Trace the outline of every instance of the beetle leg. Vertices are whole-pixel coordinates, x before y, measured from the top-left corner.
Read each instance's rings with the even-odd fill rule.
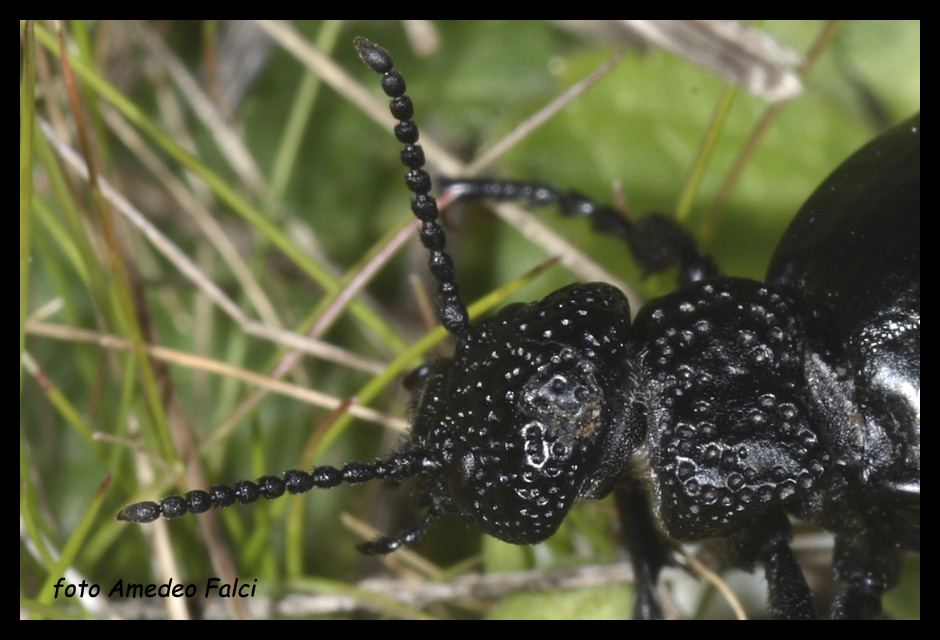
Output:
[[[660,619],[664,616],[657,591],[658,575],[664,566],[671,563],[671,550],[655,521],[644,484],[631,477],[614,491],[620,517],[621,529],[625,544],[630,555],[635,577],[634,619]]]
[[[877,619],[882,617],[882,594],[897,584],[901,575],[902,555],[897,545],[881,536],[863,535],[837,535],[833,563],[833,571],[836,579],[845,586],[833,602],[831,615],[832,619]]]
[[[812,600],[812,595],[802,571],[789,545],[792,535],[792,529],[789,520],[782,509],[774,509],[763,516],[753,525],[735,534],[733,540],[737,550],[748,569],[758,562],[764,566],[768,587],[768,599],[771,611],[776,619],[813,619],[817,617]]]

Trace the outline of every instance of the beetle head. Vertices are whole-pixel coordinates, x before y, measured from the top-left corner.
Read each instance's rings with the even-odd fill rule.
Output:
[[[623,469],[623,461],[636,449],[643,434],[630,423],[628,358],[629,306],[621,291],[607,285],[569,285],[536,303],[512,305],[459,337],[454,357],[439,360],[426,370],[415,396],[413,442],[435,459],[434,472],[423,474],[429,496],[443,511],[454,511],[490,535],[511,543],[528,544],[542,541],[554,533],[575,501],[606,495]]]

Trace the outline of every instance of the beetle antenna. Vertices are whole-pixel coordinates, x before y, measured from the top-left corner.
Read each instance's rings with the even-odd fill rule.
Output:
[[[385,49],[364,38],[355,38],[355,45],[363,62],[371,69],[382,76],[381,83],[383,89],[390,98],[390,111],[399,122],[394,129],[395,136],[404,146],[400,155],[402,163],[409,169],[405,179],[406,185],[415,195],[411,208],[415,216],[423,223],[419,233],[422,243],[430,252],[429,269],[438,282],[438,312],[441,322],[449,332],[456,336],[464,335],[469,329],[469,319],[466,307],[459,295],[453,263],[450,257],[445,251],[445,233],[437,221],[439,213],[436,201],[430,194],[432,185],[430,177],[424,169],[425,157],[422,147],[416,144],[419,134],[417,126],[412,120],[414,110],[412,100],[405,94],[406,86],[403,76],[393,68],[393,60]]]
[[[316,466],[309,472],[291,470],[284,472],[283,479],[275,476],[264,476],[253,482],[244,480],[235,482],[233,486],[214,485],[210,491],[197,490],[188,492],[185,496],[173,495],[164,498],[159,502],[140,502],[123,508],[117,515],[118,520],[141,523],[149,523],[161,517],[174,520],[188,513],[200,514],[212,508],[225,508],[236,503],[245,504],[253,503],[261,497],[271,500],[281,497],[285,491],[294,495],[302,494],[314,488],[329,489],[344,483],[354,485],[377,479],[399,481],[416,476],[428,465],[429,456],[422,447],[410,447],[395,452],[372,463],[352,461],[339,468],[331,466]],[[441,512],[433,505],[421,524],[395,537],[382,538],[359,546],[361,552],[372,555],[389,553],[400,546],[412,544],[422,536],[429,524]]]
[[[483,199],[498,201],[526,200],[531,208],[556,205],[564,216],[590,218],[595,230],[615,236],[626,243],[637,263],[647,275],[660,273],[672,268],[678,268],[678,279],[681,286],[720,275],[718,268],[712,257],[701,250],[694,237],[673,218],[655,213],[648,214],[633,222],[611,206],[601,204],[575,191],[562,191],[548,184],[487,179],[443,180],[443,190],[458,200]]]
[[[159,502],[140,502],[125,507],[117,515],[118,520],[141,523],[149,523],[161,517],[174,520],[188,513],[202,513],[212,508],[224,508],[237,503],[250,504],[262,497],[272,500],[287,493],[298,495],[315,488],[329,489],[343,483],[354,485],[377,479],[400,481],[420,474],[432,466],[431,457],[423,447],[411,445],[373,463],[350,462],[339,468],[328,466],[316,466],[309,472],[297,470],[286,471],[282,478],[267,475],[254,482],[242,480],[232,486],[214,485],[210,491],[196,490],[188,492],[185,496],[173,495],[165,497]],[[438,312],[441,322],[450,333],[460,337],[470,330],[467,308],[459,296],[452,259],[445,251],[445,233],[437,221],[439,213],[436,201],[430,194],[432,185],[430,177],[424,169],[425,159],[422,148],[416,144],[420,133],[413,120],[413,103],[405,93],[405,81],[399,72],[394,70],[391,56],[385,49],[363,38],[356,38],[355,44],[360,56],[369,68],[382,75],[381,84],[390,101],[391,114],[400,122],[394,128],[395,137],[405,146],[400,155],[403,164],[409,169],[404,182],[415,195],[411,205],[413,213],[423,223],[420,232],[421,243],[430,251],[429,269],[438,282]],[[413,544],[422,536],[430,524],[443,510],[433,503],[425,518],[416,526],[393,537],[383,537],[359,546],[360,551],[368,555],[387,554],[401,546]]]

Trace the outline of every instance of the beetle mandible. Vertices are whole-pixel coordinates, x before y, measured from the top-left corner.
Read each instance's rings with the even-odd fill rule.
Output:
[[[655,510],[669,536],[680,541],[722,540],[733,557],[747,569],[761,564],[767,573],[770,607],[779,618],[814,618],[812,595],[790,547],[790,514],[835,533],[834,575],[843,587],[832,608],[834,618],[878,617],[882,593],[897,583],[903,551],[919,551],[919,394],[920,386],[919,115],[890,130],[852,156],[827,179],[801,209],[776,250],[765,282],[721,276],[713,260],[671,219],[651,214],[634,223],[584,196],[540,184],[478,180],[454,181],[447,186],[458,197],[529,200],[534,206],[556,204],[565,215],[589,217],[597,229],[625,240],[639,265],[650,273],[678,267],[680,289],[645,305],[631,324],[629,303],[619,289],[599,283],[569,285],[534,303],[511,305],[487,320],[471,326],[444,238],[403,80],[384,49],[360,37],[355,44],[364,63],[380,75],[391,105],[415,212],[437,286],[440,322],[458,339],[453,356],[436,360],[413,375],[414,415],[410,440],[384,459],[266,477],[125,507],[117,518],[142,523],[267,498],[377,479],[418,478],[429,512],[416,528],[359,546],[364,553],[387,553],[418,540],[436,516],[454,512],[489,535],[518,544],[535,544],[553,535],[574,503],[615,493],[637,580],[636,615],[649,618],[662,615],[654,586],[671,554],[650,513]],[[627,474],[628,461],[648,449],[653,508],[641,483]]]

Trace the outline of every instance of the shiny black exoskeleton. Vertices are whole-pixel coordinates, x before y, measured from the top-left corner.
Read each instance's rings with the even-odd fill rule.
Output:
[[[630,308],[622,292],[606,284],[574,284],[533,303],[509,306],[493,317],[470,326],[441,229],[405,84],[385,49],[357,38],[360,56],[381,78],[394,115],[414,210],[437,282],[440,320],[457,339],[455,354],[422,368],[415,376],[413,430],[407,444],[384,459],[263,478],[129,506],[117,518],[139,523],[292,493],[378,479],[419,478],[429,515],[415,529],[361,546],[366,553],[387,553],[420,537],[433,517],[453,512],[492,536],[521,545],[540,542],[553,534],[575,502],[616,492],[624,536],[636,570],[638,616],[662,615],[655,592],[657,575],[672,556],[651,512],[655,511],[669,536],[680,541],[721,540],[741,565],[766,569],[771,609],[782,618],[814,617],[812,595],[790,548],[789,514],[824,527],[836,535],[834,572],[843,589],[833,606],[833,617],[877,617],[883,592],[898,582],[902,553],[920,549],[920,240],[920,128],[918,115],[877,138],[846,161],[821,186],[798,213],[774,255],[765,283],[723,276],[684,230],[665,217],[650,215],[633,224],[610,207],[543,185],[479,180],[450,183],[449,189],[459,197],[526,198],[534,205],[557,204],[564,214],[589,216],[598,229],[623,238],[640,266],[653,273],[677,266],[681,288],[642,307],[631,327]],[[646,485],[627,471],[631,458],[646,453],[654,508],[649,508]]]

